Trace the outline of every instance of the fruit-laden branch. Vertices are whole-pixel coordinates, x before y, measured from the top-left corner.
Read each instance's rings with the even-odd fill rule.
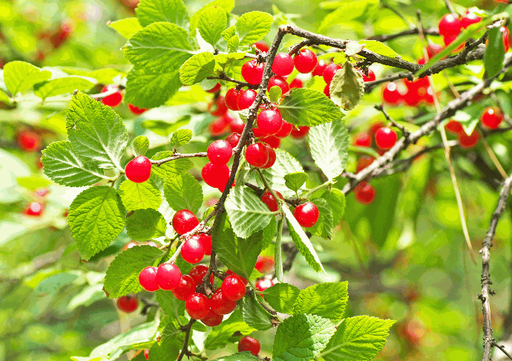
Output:
[[[492,348],[495,343],[491,322],[490,296],[494,293],[489,287],[491,283],[490,278],[490,251],[498,222],[504,211],[509,197],[512,185],[512,174],[504,181],[498,201],[497,207],[491,218],[490,227],[483,242],[483,246],[480,252],[482,255],[482,264],[481,283],[482,291],[478,298],[482,301],[483,324],[484,342],[483,344],[484,348],[483,361],[487,361],[491,360],[491,352]]]
[[[383,42],[389,41],[400,37],[419,34],[419,28],[416,27],[411,29],[400,32],[394,34],[386,35],[378,35],[370,37],[366,40],[374,40],[378,41]],[[428,28],[423,30],[423,33],[427,35],[431,35],[438,36],[439,34],[438,29],[436,28]]]

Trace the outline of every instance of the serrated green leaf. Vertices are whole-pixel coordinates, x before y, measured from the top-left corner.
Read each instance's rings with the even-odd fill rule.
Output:
[[[173,23],[184,28],[188,28],[189,20],[188,12],[182,0],[141,0],[136,9],[136,14],[142,26],[147,26],[156,22],[166,22]]]
[[[278,231],[277,233],[274,252],[275,267],[275,276],[279,282],[284,282],[283,258],[282,253],[282,236],[284,223],[284,219],[280,219],[277,227]]]
[[[177,319],[182,316],[185,310],[185,305],[183,302],[179,302],[170,291],[158,290],[156,293],[156,299],[159,305],[162,309],[165,314],[173,319]]]
[[[122,182],[119,188],[119,193],[122,201],[127,211],[134,211],[134,210],[151,208],[158,210],[162,202],[161,193],[151,178],[147,181],[142,183],[136,183],[129,180],[128,179]]]
[[[168,177],[173,177],[187,172],[194,167],[194,163],[189,159],[185,158],[181,158],[163,164],[159,166],[153,165],[152,170],[152,174],[154,174],[163,180]],[[171,157],[174,153],[171,151],[163,151],[155,154],[151,159],[154,160],[159,160]]]
[[[44,174],[58,184],[71,187],[79,187],[92,185],[104,179],[110,179],[104,175],[102,170],[98,166],[91,162],[85,160],[76,154],[72,144],[68,141],[61,141],[50,144],[42,153],[42,161]]]
[[[3,69],[4,81],[6,86],[10,93],[14,96],[29,89],[36,84],[50,79],[51,75],[51,71],[42,70],[31,64],[21,61],[13,61],[6,64]]]
[[[287,152],[280,149],[276,149],[276,162],[271,168],[263,170],[263,174],[272,189],[280,192],[285,197],[289,197],[294,195],[295,193],[289,189],[286,185],[284,177],[288,174],[300,172],[303,172],[303,169],[301,165],[298,160],[297,160]]]
[[[263,294],[265,301],[276,311],[281,313],[292,314],[293,312],[293,307],[297,298],[300,294],[301,290],[295,286],[287,283],[279,283],[265,290]]]
[[[150,130],[156,134],[166,137],[174,131],[188,124],[191,119],[191,115],[187,115],[177,118],[170,120],[172,121],[152,120],[146,120],[141,122],[140,124],[142,128]],[[189,97],[187,101],[186,95],[180,99],[181,93],[187,93],[185,92],[177,92],[179,93],[170,100],[166,102],[166,105],[178,105],[194,103],[197,101]]]
[[[183,342],[185,335],[181,330],[179,324],[174,320],[167,323],[160,334],[160,339],[158,342],[154,343],[149,352],[149,356],[148,361],[153,361],[172,360],[177,359],[183,345]],[[158,290],[157,293],[157,300],[158,298],[158,294],[165,291]],[[174,298],[172,295],[170,297]]]
[[[153,209],[141,209],[133,212],[126,220],[126,225],[128,236],[134,240],[144,241],[155,238],[165,236],[167,224],[161,213]]]
[[[225,356],[218,358],[212,361],[257,361],[260,359],[249,352],[240,352],[242,353],[237,353],[229,356]]]
[[[342,319],[343,317],[348,300],[348,282],[338,282],[336,283],[324,283],[311,286],[301,291],[295,302],[293,309],[293,314],[313,314],[336,322]]]
[[[262,250],[267,248],[272,242],[277,232],[277,222],[275,218],[276,217],[273,217],[269,224],[263,229],[262,234]]]
[[[87,78],[75,76],[68,76],[70,77],[65,77],[53,79],[46,82],[34,85],[34,94],[44,100],[47,98],[59,95],[71,93],[76,90],[85,91],[91,89],[96,83],[95,79],[91,78]]]
[[[176,211],[187,209],[196,214],[203,202],[203,195],[202,188],[198,181],[191,175],[187,173],[166,178],[164,185],[164,195],[170,207]]]
[[[238,19],[235,25],[238,34],[240,39],[240,46],[250,45],[264,38],[269,32],[273,22],[273,18],[270,14],[258,11],[253,11],[244,14]]]
[[[337,105],[342,107],[346,110],[352,110],[361,100],[364,94],[364,84],[362,74],[357,71],[350,62],[346,62],[335,74],[330,84],[330,96],[332,101]]]
[[[219,7],[223,9],[228,15],[232,11],[235,5],[235,0],[215,0],[210,2],[197,11],[196,13],[192,15],[190,22],[190,32],[194,37],[198,24],[199,20],[201,17],[203,12],[212,7]]]
[[[174,132],[172,136],[170,141],[170,145],[172,148],[176,148],[183,145],[187,144],[192,139],[193,133],[191,130],[185,129],[179,129],[178,131]]]
[[[263,308],[253,297],[244,297],[241,301],[241,309],[243,320],[251,327],[253,327],[258,330],[263,331],[270,329],[272,326],[270,315]],[[259,295],[255,295],[255,297],[260,297]]]
[[[136,17],[130,17],[132,18],[127,18],[108,23],[108,26],[112,28],[118,32],[122,36],[126,39],[128,39],[132,36],[139,31],[143,29],[139,21]]]
[[[68,111],[66,121],[66,126],[68,133],[69,140],[72,144],[76,154],[97,164],[101,168],[111,168],[115,167],[121,170],[120,161],[128,144],[128,135],[127,130],[118,114],[111,108],[93,99],[84,93],[78,92],[71,100]]]
[[[322,93],[313,89],[301,88],[291,90],[290,95],[286,97],[278,107],[284,120],[295,125],[302,126],[313,126],[333,121],[342,118],[343,115],[338,107],[328,98]]]
[[[345,125],[344,120],[340,118],[333,122],[319,125],[311,128],[309,132],[309,142],[312,156],[315,162],[326,176],[331,180],[340,175],[343,171],[347,162],[348,156],[348,149],[349,141],[348,132]]]
[[[287,187],[293,191],[298,191],[307,180],[308,179],[308,175],[304,172],[295,172],[293,173],[288,174],[284,176],[286,188]]]
[[[221,38],[223,32],[226,28],[227,24],[227,15],[225,10],[220,7],[210,7],[201,12],[197,26],[200,34],[203,39],[214,47]]]
[[[216,75],[214,71],[215,65],[215,60],[213,55],[209,52],[203,52],[193,56],[189,59],[181,66],[180,71],[180,81],[185,85],[192,85],[200,82],[208,77],[211,77]]]
[[[34,175],[24,177],[20,177],[16,178],[17,183],[21,186],[29,190],[34,191],[40,188],[46,187],[52,184],[52,182],[45,177],[41,175],[34,174]]]
[[[149,148],[149,141],[147,137],[140,135],[135,138],[132,143],[132,149],[135,156],[144,155],[145,155],[147,151]]]
[[[240,45],[240,41],[238,35],[234,35],[234,36],[230,38],[227,42],[228,51],[231,53],[234,53],[238,51]]]
[[[4,91],[0,89],[0,103],[10,104],[11,103],[11,99]]]
[[[71,204],[69,212],[68,219],[72,235],[78,247],[80,254],[83,259],[88,260],[97,253],[107,248],[110,244],[121,232],[124,229],[126,212],[120,198],[115,190],[109,186],[101,186],[87,189],[78,195]]]
[[[315,198],[310,200],[318,207],[319,213],[319,218],[316,224],[308,229],[312,234],[328,239],[332,239],[333,228],[334,228],[332,212],[330,207],[325,199],[321,198]]]
[[[229,27],[221,33],[222,38],[223,38],[226,42],[234,36],[236,35],[236,28],[235,26],[231,26]]]
[[[365,46],[365,49],[372,51],[380,55],[391,57],[395,57],[399,56],[395,51],[385,44],[381,42],[373,40],[362,40],[358,43]]]
[[[277,86],[273,86],[270,90],[269,93],[269,97],[270,101],[276,103],[280,100],[282,95],[282,91],[281,87]]]
[[[494,27],[489,30],[488,43],[485,52],[484,59],[484,63],[487,77],[491,77],[497,74],[501,70],[503,66],[503,62],[505,55],[504,42],[503,38],[503,34],[498,27]]]
[[[357,316],[345,319],[329,342],[325,349],[321,355],[326,361],[351,360],[356,361],[365,361],[373,359],[384,347],[389,330],[389,328],[396,322],[392,320],[383,320],[378,318],[367,316]]]
[[[257,330],[256,329],[247,325],[247,323],[243,321],[240,309],[233,312],[228,319],[224,320],[220,325],[214,328],[208,335],[205,341],[205,348],[209,350],[225,347],[229,343],[239,339],[239,337],[231,337],[236,333],[244,335],[248,335]]]
[[[325,33],[326,30],[333,26],[341,23],[345,23],[350,20],[357,18],[365,14],[373,13],[373,9],[378,6],[379,0],[353,0],[355,1],[345,2],[336,7],[337,10],[327,15],[322,21],[318,29],[318,33]]]
[[[310,361],[320,354],[321,350],[326,346],[335,331],[335,326],[330,320],[314,315],[295,315],[284,320],[277,329],[273,349],[273,361]]]
[[[244,238],[248,237],[254,233],[263,229],[269,224],[274,214],[252,191],[245,187],[235,187],[229,194],[225,203],[225,207],[234,231],[237,236]]]
[[[332,212],[333,222],[333,226],[337,226],[341,219],[342,219],[345,212],[346,203],[346,199],[344,193],[340,190],[334,187],[330,192],[326,192],[322,197],[326,200]]]

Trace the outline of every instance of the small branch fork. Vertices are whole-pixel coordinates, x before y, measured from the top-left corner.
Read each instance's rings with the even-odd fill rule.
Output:
[[[390,122],[403,133],[404,137],[407,139],[409,138],[410,132],[407,130],[401,125],[391,118],[384,108],[383,105],[377,105],[373,107],[375,108],[375,109],[382,112],[386,119],[387,120]]]

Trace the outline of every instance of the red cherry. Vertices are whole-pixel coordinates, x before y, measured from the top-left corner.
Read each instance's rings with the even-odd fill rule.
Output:
[[[292,79],[294,80],[289,84],[290,89],[298,88],[302,88],[304,85],[302,81],[296,77],[296,78]]]
[[[117,107],[122,101],[122,95],[120,91],[118,91],[114,93],[103,98],[102,101],[103,104],[112,107]],[[104,87],[101,91],[101,93],[117,90],[119,89],[117,85],[112,84]]]
[[[284,138],[288,136],[292,132],[293,128],[292,124],[289,123],[284,120],[283,121],[282,126],[279,132],[274,135],[279,138]]]
[[[147,111],[149,109],[141,108],[137,107],[131,104],[128,104],[128,109],[129,107],[130,112],[136,115],[140,115]]]
[[[278,205],[276,200],[272,194],[269,190],[266,190],[263,194],[261,198],[261,199],[268,207],[270,211],[275,212],[278,210]],[[280,192],[276,191],[275,190],[276,195],[282,199],[284,199]]]
[[[363,182],[359,183],[354,189],[355,198],[359,203],[367,205],[373,202],[376,193],[374,188],[369,184],[367,182],[363,181]]]
[[[227,277],[232,275],[237,277],[242,281],[244,285],[247,285],[248,283],[248,281],[244,278],[239,275],[228,269],[226,272]]]
[[[221,165],[228,163],[233,153],[231,145],[225,140],[217,140],[212,142],[207,149],[207,156],[211,163]]]
[[[462,25],[460,20],[455,16],[451,14],[445,14],[441,19],[438,26],[439,32],[440,35],[446,37],[458,36],[460,34]]]
[[[186,310],[190,317],[197,320],[205,317],[209,314],[210,308],[209,299],[205,295],[198,293],[194,293],[187,298],[185,302],[185,306]]]
[[[232,123],[231,121],[230,128],[231,132],[240,134],[242,133],[245,126],[245,124],[240,118],[236,117],[234,117]]]
[[[41,216],[44,210],[44,206],[42,203],[33,201],[35,202],[33,202],[29,203],[26,207],[24,211],[24,214],[30,216]]]
[[[409,106],[414,107],[418,105],[422,99],[418,91],[418,88],[411,88],[407,90],[407,91],[403,96],[402,98],[405,103]]]
[[[307,136],[309,132],[309,127],[307,126],[299,126],[298,129],[294,127],[291,132],[291,136],[294,138],[298,139],[303,138]]]
[[[219,315],[223,315],[231,313],[236,307],[236,301],[228,300],[224,295],[221,288],[218,288],[215,292],[211,297],[210,302],[211,310]]]
[[[372,140],[370,135],[366,132],[362,132],[362,133],[357,134],[354,144],[355,146],[366,147],[370,147],[372,144]]]
[[[36,133],[31,131],[23,131],[18,134],[17,139],[18,144],[21,149],[27,152],[38,152],[41,146],[41,140],[39,134]]]
[[[158,268],[156,276],[156,280],[160,288],[164,290],[171,290],[175,289],[179,285],[181,278],[181,274],[180,270],[176,265],[168,263],[162,263]]]
[[[191,231],[199,224],[197,217],[189,210],[184,209],[175,213],[172,220],[172,225],[174,229],[178,234],[182,235]]]
[[[205,254],[205,249],[204,251],[203,243],[199,240],[199,236],[195,235],[188,239],[182,247],[181,252],[182,258],[187,262],[192,264],[200,262],[203,258]]]
[[[328,84],[330,84],[336,72],[342,67],[334,63],[332,63],[326,67],[323,73],[323,77],[325,82]]]
[[[196,285],[196,284],[192,277],[188,275],[182,275],[178,287],[177,287],[171,291],[175,297],[179,300],[184,301],[191,295],[195,293]]]
[[[330,100],[330,84],[327,84],[324,88],[323,92]]]
[[[298,222],[302,227],[307,228],[311,227],[315,225],[319,218],[319,211],[317,207],[314,203],[310,202],[305,203],[300,205],[295,208],[294,212],[294,216]]]
[[[228,108],[226,104],[225,99],[223,96],[218,96],[213,102],[209,103],[208,108],[208,109],[213,116],[221,116],[225,114],[228,110]]]
[[[311,50],[302,48],[294,57],[294,64],[296,69],[301,73],[309,73],[313,71],[316,67],[318,62],[316,55]]]
[[[197,284],[201,284],[203,281],[203,279],[206,274],[208,270],[208,266],[200,264],[193,267],[189,272],[189,276],[191,276]],[[212,273],[210,276],[210,282],[213,286],[214,280],[214,276]]]
[[[279,112],[272,110],[268,109],[261,111],[257,117],[257,125],[260,130],[267,134],[272,135],[278,133],[282,126],[282,118]]]
[[[261,279],[256,282],[255,287],[257,290],[262,291],[262,292],[271,287],[275,284],[273,282],[271,279],[263,278],[265,279]]]
[[[237,301],[243,297],[246,292],[246,286],[239,277],[235,275],[232,275],[227,277],[223,280],[221,288],[222,288],[222,292],[226,298],[232,301]]]
[[[265,136],[267,137],[260,138],[259,141],[265,143],[269,145],[274,149],[279,148],[281,140],[275,136]]]
[[[238,106],[239,110],[243,110],[248,108],[253,104],[257,94],[254,90],[250,89],[246,89],[248,90],[242,90],[238,99]]]
[[[139,277],[139,282],[142,287],[147,291],[152,292],[159,290],[159,286],[156,279],[157,271],[158,269],[155,267],[149,266],[151,267],[147,267],[140,272]]]
[[[293,71],[294,67],[294,62],[292,57],[287,53],[278,53],[276,56],[272,65],[272,70],[276,75],[285,76],[289,75]]]
[[[498,128],[502,121],[503,120],[503,116],[500,110],[501,109],[495,108],[490,107],[485,109],[481,117],[482,124],[486,127],[490,129],[494,129]]]
[[[205,255],[211,255],[212,247],[212,237],[204,233],[199,235],[199,239],[203,246],[205,253]]]
[[[211,310],[210,310],[207,316],[201,319],[201,323],[202,322],[206,325],[212,327],[218,326],[222,321],[223,320],[223,316],[216,313]]]
[[[426,49],[427,50],[428,58],[431,59],[438,53],[442,51],[443,49],[444,48],[440,45],[433,43],[429,43]],[[424,59],[423,60],[424,62]]]
[[[472,148],[477,145],[479,139],[479,135],[476,129],[471,133],[473,134],[469,135],[468,135],[464,132],[460,132],[458,135],[459,144],[460,144],[462,148],[467,149],[468,149]]]
[[[202,177],[206,184],[214,188],[219,188],[225,185],[229,179],[229,168],[225,165],[216,165],[211,163],[207,163],[203,168],[201,173]]]
[[[375,159],[374,157],[368,156],[362,156],[362,157],[358,159],[358,162],[356,168],[356,173],[360,173],[359,172],[367,167],[372,164]]]
[[[243,336],[240,340],[238,344],[238,350],[239,352],[248,351],[255,356],[257,356],[261,349],[261,346],[258,340],[252,337],[248,336]]]
[[[365,82],[375,81],[376,79],[375,73],[370,69],[368,69],[368,76],[367,76],[362,72],[361,72],[363,79],[364,83]]]
[[[265,165],[260,168],[266,169],[271,168],[275,163],[277,157],[275,151],[269,144],[265,143],[262,144],[267,148],[268,154],[268,160],[265,164]]]
[[[323,76],[324,71],[327,66],[327,63],[323,60],[319,60],[317,65],[313,71],[312,74],[314,76]]]
[[[262,130],[258,128],[257,127],[257,123],[253,128],[253,133],[256,138],[266,137],[268,134]]]
[[[216,85],[212,88],[209,90],[206,91],[209,93],[217,93],[219,92],[221,88],[221,84],[220,83],[216,83]]]
[[[465,16],[461,19],[461,27],[465,29],[471,25],[475,23],[477,23],[481,21],[481,18],[469,10],[466,10]]]
[[[246,150],[246,154],[245,154],[247,162],[251,165],[257,167],[261,167],[265,166],[269,159],[269,155],[268,150],[262,143],[254,143],[256,144],[249,145]]]
[[[384,125],[382,122],[375,122],[377,123],[373,123],[370,127],[370,133],[374,135],[376,134],[377,130],[385,126]]]
[[[445,129],[451,133],[456,134],[460,134],[458,133],[463,132],[463,128],[461,124],[457,121],[453,120],[451,120],[445,125]]]
[[[151,164],[150,160],[146,157],[141,155],[133,159],[126,165],[125,170],[126,177],[131,181],[137,183],[141,183],[146,181],[150,178],[151,172]]]
[[[375,139],[376,144],[380,149],[387,150],[392,148],[395,144],[397,140],[397,134],[391,129],[387,127],[382,127],[376,132]]]
[[[117,299],[117,307],[122,311],[126,313],[130,313],[135,311],[138,307],[138,302],[137,298],[128,296],[123,296]]]
[[[148,359],[149,361],[149,349],[145,349],[144,351],[144,355],[147,361]]]
[[[457,39],[457,36],[446,36],[442,38],[445,45],[446,46],[450,45],[451,43]],[[464,44],[462,44],[454,51],[458,51],[461,50],[464,46]]]
[[[255,85],[260,83],[262,79],[265,63],[258,63],[256,59],[252,59],[244,64],[241,69],[241,74],[247,83]]]
[[[258,258],[255,267],[256,270],[263,274],[267,274],[272,272],[274,268],[275,262],[273,258],[265,256],[258,256]]]
[[[227,92],[224,99],[227,107],[228,108],[235,111],[239,110],[237,103],[238,103],[238,99],[240,94],[240,91],[235,88],[230,88]]]
[[[209,131],[212,136],[220,136],[224,134],[230,126],[230,125],[232,118],[227,113],[223,115],[224,116],[218,118],[209,125]]]
[[[509,31],[507,27],[500,27],[500,31],[502,34],[504,47],[504,51],[507,52],[510,48],[510,35]]]
[[[269,48],[269,47],[266,43],[262,41],[259,41],[254,44],[254,45],[256,48],[263,52],[268,52]]]
[[[238,144],[241,137],[240,134],[236,133],[231,133],[226,137],[226,141],[230,144],[232,148],[235,148]]]
[[[275,86],[277,86],[282,89],[281,90],[283,95],[287,93],[290,89],[290,87],[286,80],[283,77],[279,76],[275,76],[271,78],[270,77],[267,89],[270,93],[270,89]]]
[[[395,105],[399,103],[400,102],[402,97],[400,93],[396,84],[397,83],[390,82],[385,85],[383,89],[382,95],[383,99],[386,103]]]

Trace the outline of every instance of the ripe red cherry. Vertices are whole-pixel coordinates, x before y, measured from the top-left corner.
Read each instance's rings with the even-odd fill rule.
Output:
[[[220,91],[221,87],[220,83],[216,83],[216,85],[214,87],[209,90],[206,91],[209,93],[218,93]]]
[[[187,262],[192,264],[200,262],[203,258],[205,254],[205,249],[204,251],[203,243],[199,240],[199,236],[195,235],[188,239],[182,247],[181,252],[182,258]]]
[[[241,74],[247,83],[255,85],[260,83],[262,79],[265,63],[258,63],[256,59],[252,59],[244,64],[241,69]]]
[[[197,284],[201,284],[203,281],[203,279],[206,274],[208,270],[208,266],[200,264],[193,267],[189,272],[189,276],[191,276]],[[210,279],[210,283],[213,284],[214,280],[214,276],[215,275],[211,274]]]
[[[429,59],[433,58],[436,54],[443,50],[443,47],[440,45],[433,43],[429,43],[426,49],[427,51],[428,57]],[[422,59],[423,61],[425,60],[423,59]]]
[[[254,143],[256,144],[249,145],[246,150],[246,154],[245,154],[247,162],[251,165],[257,167],[261,167],[265,166],[269,159],[269,153],[267,148],[261,143]]]
[[[230,128],[231,132],[240,134],[242,133],[245,126],[245,124],[240,118],[236,117],[234,117],[232,123],[231,121]]]
[[[260,130],[265,133],[269,135],[273,135],[279,132],[282,126],[282,118],[279,112],[271,109],[267,109],[259,113],[257,117],[257,125]]]
[[[269,144],[265,143],[262,144],[267,148],[268,154],[268,159],[267,164],[266,162],[264,166],[262,166],[263,169],[267,169],[273,166],[275,163],[277,157],[275,151]]]
[[[375,159],[374,157],[368,156],[362,156],[362,157],[358,159],[358,162],[356,168],[356,173],[360,173],[359,172],[367,167],[372,164]]]
[[[153,292],[158,290],[159,286],[156,279],[157,271],[158,269],[155,267],[149,266],[151,267],[147,267],[140,272],[139,277],[139,282],[142,287],[147,291]]]
[[[209,131],[212,136],[219,136],[224,134],[230,126],[231,120],[232,119],[227,113],[222,116],[218,118],[209,125]]]
[[[394,104],[392,105],[398,104],[401,100],[402,97],[400,93],[396,84],[397,83],[390,82],[385,85],[383,89],[382,96],[384,101],[389,104]]]
[[[305,203],[300,205],[295,208],[294,212],[294,216],[298,222],[302,227],[307,228],[311,227],[315,225],[319,218],[319,211],[317,207],[314,203],[310,202]]]
[[[151,172],[151,164],[150,160],[146,157],[141,155],[133,159],[126,165],[125,170],[126,177],[131,181],[137,183],[141,183],[146,181],[150,178]]]
[[[197,320],[205,317],[209,314],[210,308],[209,299],[205,295],[198,293],[194,293],[187,298],[185,302],[185,306],[186,310],[190,317]]]
[[[179,300],[184,301],[191,295],[195,293],[196,285],[196,284],[192,277],[188,275],[182,275],[179,283],[178,287],[177,287],[171,291],[175,297]]]
[[[477,23],[481,21],[481,18],[469,10],[466,10],[465,16],[461,19],[461,27],[465,29],[471,25],[475,23]]]
[[[259,41],[254,44],[254,45],[257,49],[263,52],[268,52],[269,48],[269,47],[266,43],[262,41]]]
[[[39,151],[39,150],[41,146],[41,140],[39,134],[36,133],[31,131],[23,131],[18,134],[17,139],[18,144],[21,149],[27,152],[34,152]]]
[[[181,273],[179,269],[176,265],[168,263],[162,263],[158,268],[156,276],[156,280],[160,288],[164,290],[171,290],[175,289],[179,285],[181,278]]]
[[[375,122],[377,123],[373,123],[370,127],[370,133],[374,135],[375,135],[378,130],[379,129],[385,126],[384,125],[382,122]]]
[[[172,225],[174,229],[178,234],[182,235],[193,230],[199,223],[197,217],[189,210],[184,209],[179,211],[174,214],[172,221]]]
[[[451,120],[445,125],[445,129],[451,133],[456,134],[460,134],[458,133],[463,132],[463,128],[461,124],[457,121],[453,120]]]
[[[34,201],[28,204],[25,209],[24,212],[25,215],[34,216],[41,216],[44,210],[44,206],[42,203]]]
[[[223,316],[216,313],[210,310],[207,316],[201,319],[201,323],[202,322],[206,325],[212,327],[218,326],[222,321],[223,320]]]
[[[298,88],[302,88],[304,86],[303,82],[299,79],[298,78],[294,78],[292,82],[290,84],[290,89]]]
[[[293,71],[294,67],[294,62],[292,57],[287,53],[278,53],[276,56],[272,65],[272,70],[276,75],[285,76],[289,75]]]
[[[226,141],[230,144],[232,148],[234,148],[238,145],[241,135],[237,133],[231,133],[226,137]]]
[[[261,349],[261,346],[258,340],[252,337],[248,336],[243,336],[240,340],[238,346],[238,350],[239,352],[248,351],[255,356],[257,356]]]
[[[213,116],[221,116],[225,114],[228,110],[228,108],[226,104],[225,99],[223,96],[218,96],[213,102],[209,103],[208,108],[208,109]]]
[[[263,131],[257,127],[257,124],[255,124],[252,131],[253,131],[253,133],[256,138],[265,137],[267,136],[267,133]]]
[[[263,194],[261,198],[261,199],[268,207],[270,211],[274,212],[278,210],[278,206],[277,201],[269,190],[266,190]],[[274,191],[279,198],[284,199],[281,193],[277,191]]]
[[[103,104],[112,107],[117,107],[122,101],[122,95],[120,91],[118,91],[114,93],[103,98],[102,101]],[[117,85],[112,84],[104,87],[101,91],[101,93],[104,93],[117,90],[119,89]]]
[[[227,276],[223,281],[221,288],[223,293],[226,298],[232,301],[237,301],[243,297],[246,292],[246,286],[239,277],[235,275]]]
[[[367,76],[362,72],[361,72],[363,79],[364,83],[365,82],[375,81],[376,79],[375,73],[370,69],[368,69],[368,76]]]
[[[239,110],[237,103],[238,103],[238,99],[240,94],[240,91],[235,88],[230,88],[227,92],[224,99],[227,107],[228,108],[235,111]]]
[[[373,202],[376,193],[374,188],[369,184],[368,183],[363,181],[354,188],[354,192],[356,200],[357,201],[362,204],[368,205],[369,204]]]
[[[274,149],[279,148],[281,140],[275,136],[268,136],[261,138],[258,140],[269,145]]]
[[[500,27],[500,31],[502,34],[504,47],[504,51],[507,52],[510,48],[510,35],[509,31],[507,27]]]
[[[354,145],[362,147],[370,147],[372,144],[372,140],[370,135],[366,132],[362,132],[362,133],[357,134],[356,138],[354,142]]]
[[[441,19],[438,25],[439,33],[441,36],[448,37],[458,36],[461,31],[461,27],[462,25],[460,20],[455,16],[451,14],[445,14]]]
[[[147,361],[148,359],[149,361],[149,349],[145,349],[144,351],[144,355]]]
[[[231,313],[236,307],[236,301],[229,300],[223,295],[222,288],[218,288],[215,292],[211,297],[210,302],[211,310],[219,315],[223,315]]]
[[[464,149],[468,149],[472,148],[477,145],[479,139],[479,135],[476,129],[472,132],[472,134],[471,135],[467,135],[464,131],[459,133],[458,136],[459,143]]]
[[[239,110],[243,110],[249,108],[253,103],[255,99],[257,94],[254,90],[250,89],[246,89],[248,90],[242,90],[238,99],[238,106]]]
[[[257,290],[262,291],[262,292],[271,287],[275,284],[273,282],[271,279],[263,278],[265,279],[261,279],[256,282],[255,287]]]
[[[147,111],[149,109],[141,108],[137,107],[131,104],[128,104],[128,109],[129,107],[130,112],[136,115],[140,115]]]
[[[247,286],[248,282],[246,279],[239,275],[228,269],[226,272],[227,277],[232,275],[237,277],[242,281],[245,286],[246,284]]]
[[[301,73],[309,73],[313,71],[317,65],[318,61],[316,56],[311,50],[302,48],[294,57],[294,64],[296,69]]]
[[[485,109],[481,117],[482,124],[486,127],[490,129],[494,129],[498,128],[501,123],[503,119],[503,116],[499,108],[497,108],[490,107]]]
[[[257,263],[256,261],[255,269],[259,271],[260,273],[265,274],[271,273],[274,268],[275,262],[273,258],[265,256],[258,256]]]
[[[280,76],[275,76],[271,78],[270,77],[267,89],[270,93],[270,89],[275,86],[277,86],[280,88],[283,95],[287,93],[290,89],[290,86],[284,78]]]
[[[205,253],[205,255],[211,255],[212,247],[212,237],[204,233],[199,235],[199,239],[203,246]]]
[[[128,296],[123,296],[117,299],[117,307],[122,311],[126,313],[130,313],[135,311],[138,307],[138,302],[137,298]]]
[[[323,73],[323,77],[325,82],[328,84],[330,84],[336,72],[342,67],[334,63],[332,63],[326,67]]]
[[[387,127],[381,127],[376,133],[375,137],[375,141],[377,145],[380,149],[387,150],[392,148],[395,144],[397,140],[397,134],[391,129]]]
[[[418,105],[422,99],[418,91],[420,89],[413,87],[415,88],[409,88],[402,98],[405,103],[409,106],[414,107]]]
[[[330,100],[330,84],[327,84],[324,88],[323,92]]]
[[[298,139],[303,138],[307,136],[309,132],[309,127],[307,126],[299,126],[298,129],[294,127],[293,128],[291,132],[291,136],[294,138]]]
[[[323,76],[324,71],[327,66],[327,63],[323,60],[319,60],[317,65],[313,71],[312,74],[314,76]]]
[[[291,134],[293,128],[292,124],[289,123],[284,120],[283,121],[282,126],[279,132],[274,135],[279,138],[284,138]]]
[[[207,156],[211,163],[220,165],[228,163],[233,153],[231,145],[225,140],[216,140],[209,145],[207,149]]]
[[[202,177],[206,184],[214,188],[219,188],[226,184],[229,178],[229,168],[225,165],[216,165],[211,163],[207,163],[203,168],[201,173]]]

